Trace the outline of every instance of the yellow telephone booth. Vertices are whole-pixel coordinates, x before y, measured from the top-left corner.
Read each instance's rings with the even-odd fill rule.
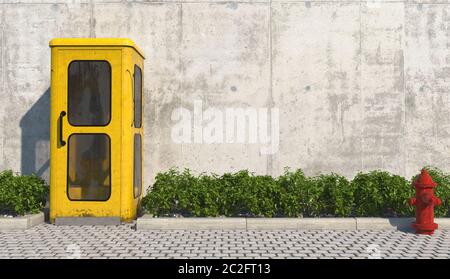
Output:
[[[82,219],[128,221],[135,219],[142,193],[143,100],[143,65],[144,55],[130,39],[91,39],[65,38],[51,40],[51,87],[50,146],[51,150],[50,171],[50,222],[64,223],[68,220],[78,220]],[[79,217],[102,217],[100,218],[77,218]]]

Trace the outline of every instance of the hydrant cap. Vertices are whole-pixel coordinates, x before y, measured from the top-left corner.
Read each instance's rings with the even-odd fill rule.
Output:
[[[434,182],[426,169],[424,169],[426,168],[422,169],[421,173],[414,183],[414,186],[419,187],[433,187],[437,186],[437,183]]]

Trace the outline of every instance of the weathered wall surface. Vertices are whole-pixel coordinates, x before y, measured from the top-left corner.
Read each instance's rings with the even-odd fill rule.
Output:
[[[431,164],[450,171],[450,0],[331,1],[261,0],[219,1],[209,0],[115,1],[2,0],[1,9],[0,118],[0,169],[9,168],[27,173],[34,172],[48,178],[49,142],[49,74],[50,52],[47,41],[56,37],[130,37],[146,52],[145,73],[145,175],[147,185],[151,183],[156,173],[172,167],[187,167],[196,171],[222,172],[248,169],[257,173],[279,175],[285,167],[302,168],[309,174],[335,171],[351,177],[359,170],[384,169],[408,177],[418,172],[423,165]],[[223,112],[228,108],[278,108],[280,118],[270,118],[270,125],[279,127],[279,145],[273,154],[263,154],[261,141],[210,143],[196,141],[180,143],[173,139],[173,111],[181,106],[194,112],[194,101],[201,101],[203,109],[213,108]]]

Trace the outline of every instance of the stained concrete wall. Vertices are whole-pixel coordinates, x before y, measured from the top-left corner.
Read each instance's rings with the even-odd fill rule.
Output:
[[[450,0],[332,1],[261,0],[217,1],[213,0],[115,1],[2,0],[1,9],[0,118],[0,169],[9,168],[27,173],[34,172],[48,178],[49,142],[49,40],[56,37],[130,37],[146,52],[145,74],[145,184],[151,184],[157,172],[173,167],[188,167],[195,171],[221,172],[248,169],[257,173],[279,175],[285,167],[302,168],[309,174],[334,171],[350,177],[360,170],[383,169],[408,177],[418,172],[423,165],[430,164],[450,170],[449,148],[450,138]],[[179,144],[172,140],[171,133],[174,123],[171,117],[174,109],[180,106],[192,108],[194,100],[202,100],[204,107],[226,108],[235,107],[266,107],[279,109],[279,151],[270,155],[261,155],[260,144],[241,143],[201,144],[197,143]]]

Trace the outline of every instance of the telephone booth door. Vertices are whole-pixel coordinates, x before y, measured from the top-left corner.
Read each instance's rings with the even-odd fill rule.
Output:
[[[121,129],[121,70],[122,56],[120,49],[58,49],[57,59],[52,59],[51,130],[51,161],[52,167],[51,182],[54,189],[51,193],[51,203],[54,208],[51,212],[51,219],[56,217],[117,217],[121,215],[120,209],[121,191],[120,183]]]

